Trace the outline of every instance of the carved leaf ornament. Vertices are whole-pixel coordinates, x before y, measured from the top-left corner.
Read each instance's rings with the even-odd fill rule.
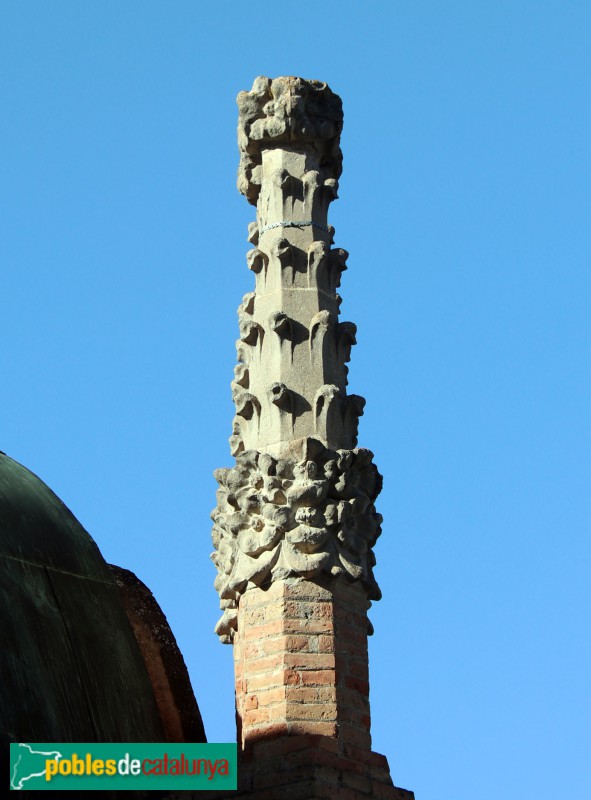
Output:
[[[235,627],[239,595],[250,585],[264,586],[274,580],[296,576],[310,578],[323,573],[362,581],[370,600],[378,600],[381,595],[373,574],[375,558],[371,549],[381,532],[382,516],[375,511],[374,502],[381,488],[382,478],[372,460],[373,454],[368,449],[330,450],[317,440],[311,439],[306,443],[306,458],[298,463],[250,450],[239,455],[233,468],[216,470],[215,477],[219,484],[216,509],[212,512],[214,553],[212,557],[219,572],[215,582],[224,613],[216,628],[223,641],[231,641]]]

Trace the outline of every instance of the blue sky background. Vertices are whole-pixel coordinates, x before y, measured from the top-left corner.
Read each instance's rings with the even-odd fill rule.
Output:
[[[237,333],[236,306],[254,283],[245,263],[246,229],[255,212],[235,190],[237,91],[250,88],[255,75],[295,75],[327,81],[345,102],[344,168],[339,201],[330,208],[338,244],[351,253],[341,290],[343,317],[358,323],[359,335],[350,366],[350,389],[368,400],[359,443],[373,450],[386,482],[378,506],[385,519],[376,573],[385,597],[370,612],[376,631],[370,651],[373,748],[388,755],[395,783],[416,790],[417,800],[591,797],[589,715],[590,451],[590,148],[591,4],[583,0],[466,2],[185,2],[3,2],[0,8],[0,373],[2,380],[0,448],[41,476],[78,516],[108,560],[131,569],[150,586],[168,616],[188,665],[210,742],[234,738],[232,654],[211,632],[218,617],[208,515],[216,500],[212,469],[232,463],[227,442],[233,413],[230,391]]]

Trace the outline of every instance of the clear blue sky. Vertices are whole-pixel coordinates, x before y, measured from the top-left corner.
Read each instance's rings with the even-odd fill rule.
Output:
[[[212,469],[232,463],[227,442],[233,414],[230,391],[237,333],[236,306],[254,284],[245,262],[247,225],[254,211],[236,191],[236,93],[251,86],[254,76],[291,74],[326,80],[345,102],[344,168],[339,201],[330,209],[338,244],[351,253],[342,288],[344,318],[358,323],[359,340],[350,365],[350,390],[368,398],[359,443],[373,450],[386,482],[378,506],[385,519],[376,573],[385,597],[370,611],[375,627],[370,656],[374,748],[388,755],[395,783],[415,790],[418,800],[486,800],[591,797],[589,717],[590,445],[591,4],[587,1],[342,2],[80,2],[3,2],[0,9],[0,298],[1,448],[41,476],[78,516],[110,561],[132,569],[151,587],[171,622],[187,662],[211,742],[234,737],[232,654],[211,632],[218,616],[208,514],[216,501]]]

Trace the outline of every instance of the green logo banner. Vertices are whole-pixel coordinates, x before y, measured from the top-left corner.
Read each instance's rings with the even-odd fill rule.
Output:
[[[129,743],[124,744],[90,743],[10,743],[10,790],[17,790],[179,790],[235,790],[237,786],[237,745],[226,743],[209,744]]]

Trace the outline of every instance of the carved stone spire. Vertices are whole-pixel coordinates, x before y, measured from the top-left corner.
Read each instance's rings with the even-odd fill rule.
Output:
[[[371,751],[367,611],[370,601],[381,596],[373,575],[373,546],[380,532],[381,517],[373,506],[382,484],[370,451],[357,448],[357,426],[365,400],[347,392],[347,364],[356,334],[355,324],[339,320],[341,274],[346,268],[347,251],[335,247],[327,210],[337,194],[341,163],[339,140],[342,124],[342,102],[324,83],[288,78],[256,78],[252,90],[238,95],[240,164],[237,187],[257,209],[256,221],[249,225],[247,265],[255,274],[255,291],[246,294],[239,308],[238,362],[232,386],[236,409],[230,441],[235,467],[217,470],[217,507],[212,513],[216,585],[224,614],[215,629],[222,641],[233,645],[239,766],[238,797],[248,800],[289,797],[293,800],[371,800],[413,800],[413,793],[393,786],[386,758]]]
[[[265,587],[277,580],[326,576],[360,582],[369,601],[381,597],[371,569],[375,563],[372,547],[380,533],[381,518],[373,506],[382,484],[370,451],[356,448],[358,420],[365,403],[362,397],[347,393],[347,365],[357,332],[354,323],[339,321],[341,273],[346,269],[347,251],[333,246],[334,229],[328,224],[328,208],[337,195],[342,158],[339,142],[343,119],[341,99],[323,83],[292,77],[272,79],[258,77],[251,91],[238,94],[240,157],[238,188],[257,209],[256,221],[249,225],[247,265],[255,274],[255,291],[245,295],[238,311],[240,336],[237,344],[238,362],[231,388],[236,408],[230,443],[236,466],[216,471],[218,505],[212,513],[216,583],[224,615],[215,629],[225,643],[233,641],[239,598],[251,586]]]

